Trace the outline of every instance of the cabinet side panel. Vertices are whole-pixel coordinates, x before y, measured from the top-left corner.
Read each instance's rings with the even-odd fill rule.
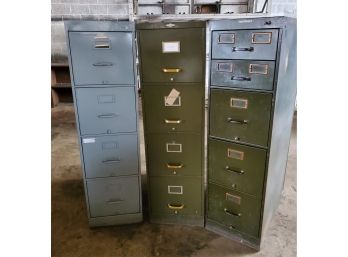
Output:
[[[297,87],[296,82],[296,73],[297,51],[296,46],[297,42],[296,35],[296,19],[288,19],[287,26],[283,29],[278,75],[272,130],[271,144],[270,148],[268,170],[265,195],[262,228],[266,228],[278,206],[283,189],[287,162],[291,131],[296,95]]]

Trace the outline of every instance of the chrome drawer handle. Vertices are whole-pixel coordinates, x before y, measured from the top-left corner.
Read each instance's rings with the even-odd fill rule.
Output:
[[[179,120],[174,120],[166,119],[163,121],[167,124],[179,124],[183,121]]]
[[[183,164],[173,164],[167,163],[167,168],[170,169],[181,169],[183,166]]]
[[[110,113],[108,114],[104,114],[98,115],[98,118],[114,118],[118,116],[118,115],[114,113]]]
[[[118,159],[113,159],[115,160],[103,160],[102,163],[107,164],[113,163],[117,163],[122,162]]]
[[[237,120],[230,117],[227,118],[227,122],[229,122],[231,124],[238,124],[243,125],[248,124],[248,120]]]
[[[224,208],[224,212],[228,215],[235,216],[235,217],[239,217],[243,214],[239,213],[235,213],[230,211],[226,208]]]
[[[165,73],[178,73],[182,71],[182,69],[178,68],[164,68],[161,70]]]
[[[113,200],[108,200],[107,203],[110,204],[119,204],[123,202],[125,200],[121,199],[117,199]]]
[[[225,169],[226,171],[235,173],[240,175],[244,174],[244,171],[242,170],[236,170],[232,169],[228,166],[226,166]]]
[[[95,48],[102,49],[109,49],[110,47],[110,45],[106,44],[97,44],[96,43]]]
[[[168,204],[168,208],[174,210],[182,210],[183,209],[185,205],[183,204]]]
[[[239,47],[232,47],[232,51],[234,52],[239,51],[246,51],[253,52],[254,51],[254,47],[245,48]]]
[[[111,62],[96,62],[98,63],[93,63],[93,66],[99,67],[102,66],[113,66],[113,63]]]
[[[249,77],[237,76],[233,76],[232,75],[231,80],[240,81],[251,81],[251,78]]]

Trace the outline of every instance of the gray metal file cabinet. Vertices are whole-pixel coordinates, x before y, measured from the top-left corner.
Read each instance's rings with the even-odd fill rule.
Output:
[[[134,24],[129,22],[96,21],[69,21],[65,23],[67,42],[70,54],[69,61],[72,82],[78,134],[79,138],[82,165],[89,222],[89,226],[102,226],[141,222],[143,217],[142,210],[140,169],[139,164],[138,111],[136,79],[135,48],[135,31]]]
[[[239,241],[254,248],[259,249],[262,235],[278,205],[283,188],[296,94],[296,23],[294,19],[282,17],[270,18],[249,18],[230,20],[213,21],[209,22],[211,34],[211,65],[210,69],[208,155],[208,171],[206,204],[206,227],[210,230]]]

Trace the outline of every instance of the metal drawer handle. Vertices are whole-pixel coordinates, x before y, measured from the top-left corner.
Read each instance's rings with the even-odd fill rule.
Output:
[[[225,169],[227,171],[236,173],[240,175],[244,174],[244,171],[242,170],[236,170],[232,169],[228,166],[226,166]]]
[[[98,118],[114,118],[118,116],[118,115],[114,113],[110,113],[108,114],[104,114],[98,115]]]
[[[93,63],[93,66],[99,67],[104,66],[113,66],[113,63],[111,62],[96,62],[98,63]]]
[[[182,69],[178,68],[164,68],[161,70],[165,73],[178,73],[182,71]]]
[[[249,77],[237,76],[233,76],[232,75],[231,80],[242,81],[251,81],[251,78]]]
[[[117,163],[122,162],[118,159],[113,159],[115,160],[103,160],[102,163],[108,164],[113,163]]]
[[[238,124],[243,125],[248,124],[248,120],[236,120],[230,117],[227,118],[227,122],[229,122],[231,124]]]
[[[254,47],[245,48],[239,47],[232,47],[232,51],[234,52],[239,51],[247,51],[251,52],[254,51]]]
[[[168,204],[168,208],[174,210],[182,210],[184,208],[184,204]]]
[[[125,200],[121,199],[117,199],[113,200],[108,200],[107,203],[112,204],[119,204],[123,202]]]
[[[167,163],[167,168],[172,169],[181,169],[183,166],[183,164],[173,164]]]
[[[110,48],[110,45],[106,44],[97,44],[96,43],[95,48],[103,49],[107,49]]]
[[[229,215],[237,217],[239,217],[243,214],[239,213],[235,213],[230,211],[226,208],[224,208],[224,212]]]
[[[174,120],[166,119],[163,121],[167,124],[179,124],[183,121],[179,120]]]

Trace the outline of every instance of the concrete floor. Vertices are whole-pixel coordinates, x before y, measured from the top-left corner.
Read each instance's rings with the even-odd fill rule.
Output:
[[[296,119],[294,123],[290,147],[284,191],[282,196],[280,205],[263,239],[261,251],[257,252],[239,244],[201,228],[183,226],[150,224],[146,215],[146,205],[145,209],[145,222],[138,224],[90,229],[88,225],[79,154],[74,111],[72,104],[61,104],[52,109],[52,257],[115,257],[119,256],[136,257],[162,256],[169,257],[183,256],[208,257],[256,256],[271,257],[285,257],[296,256],[296,146]],[[142,155],[142,173],[145,173],[144,159]],[[141,146],[143,152],[144,144],[142,139]]]

